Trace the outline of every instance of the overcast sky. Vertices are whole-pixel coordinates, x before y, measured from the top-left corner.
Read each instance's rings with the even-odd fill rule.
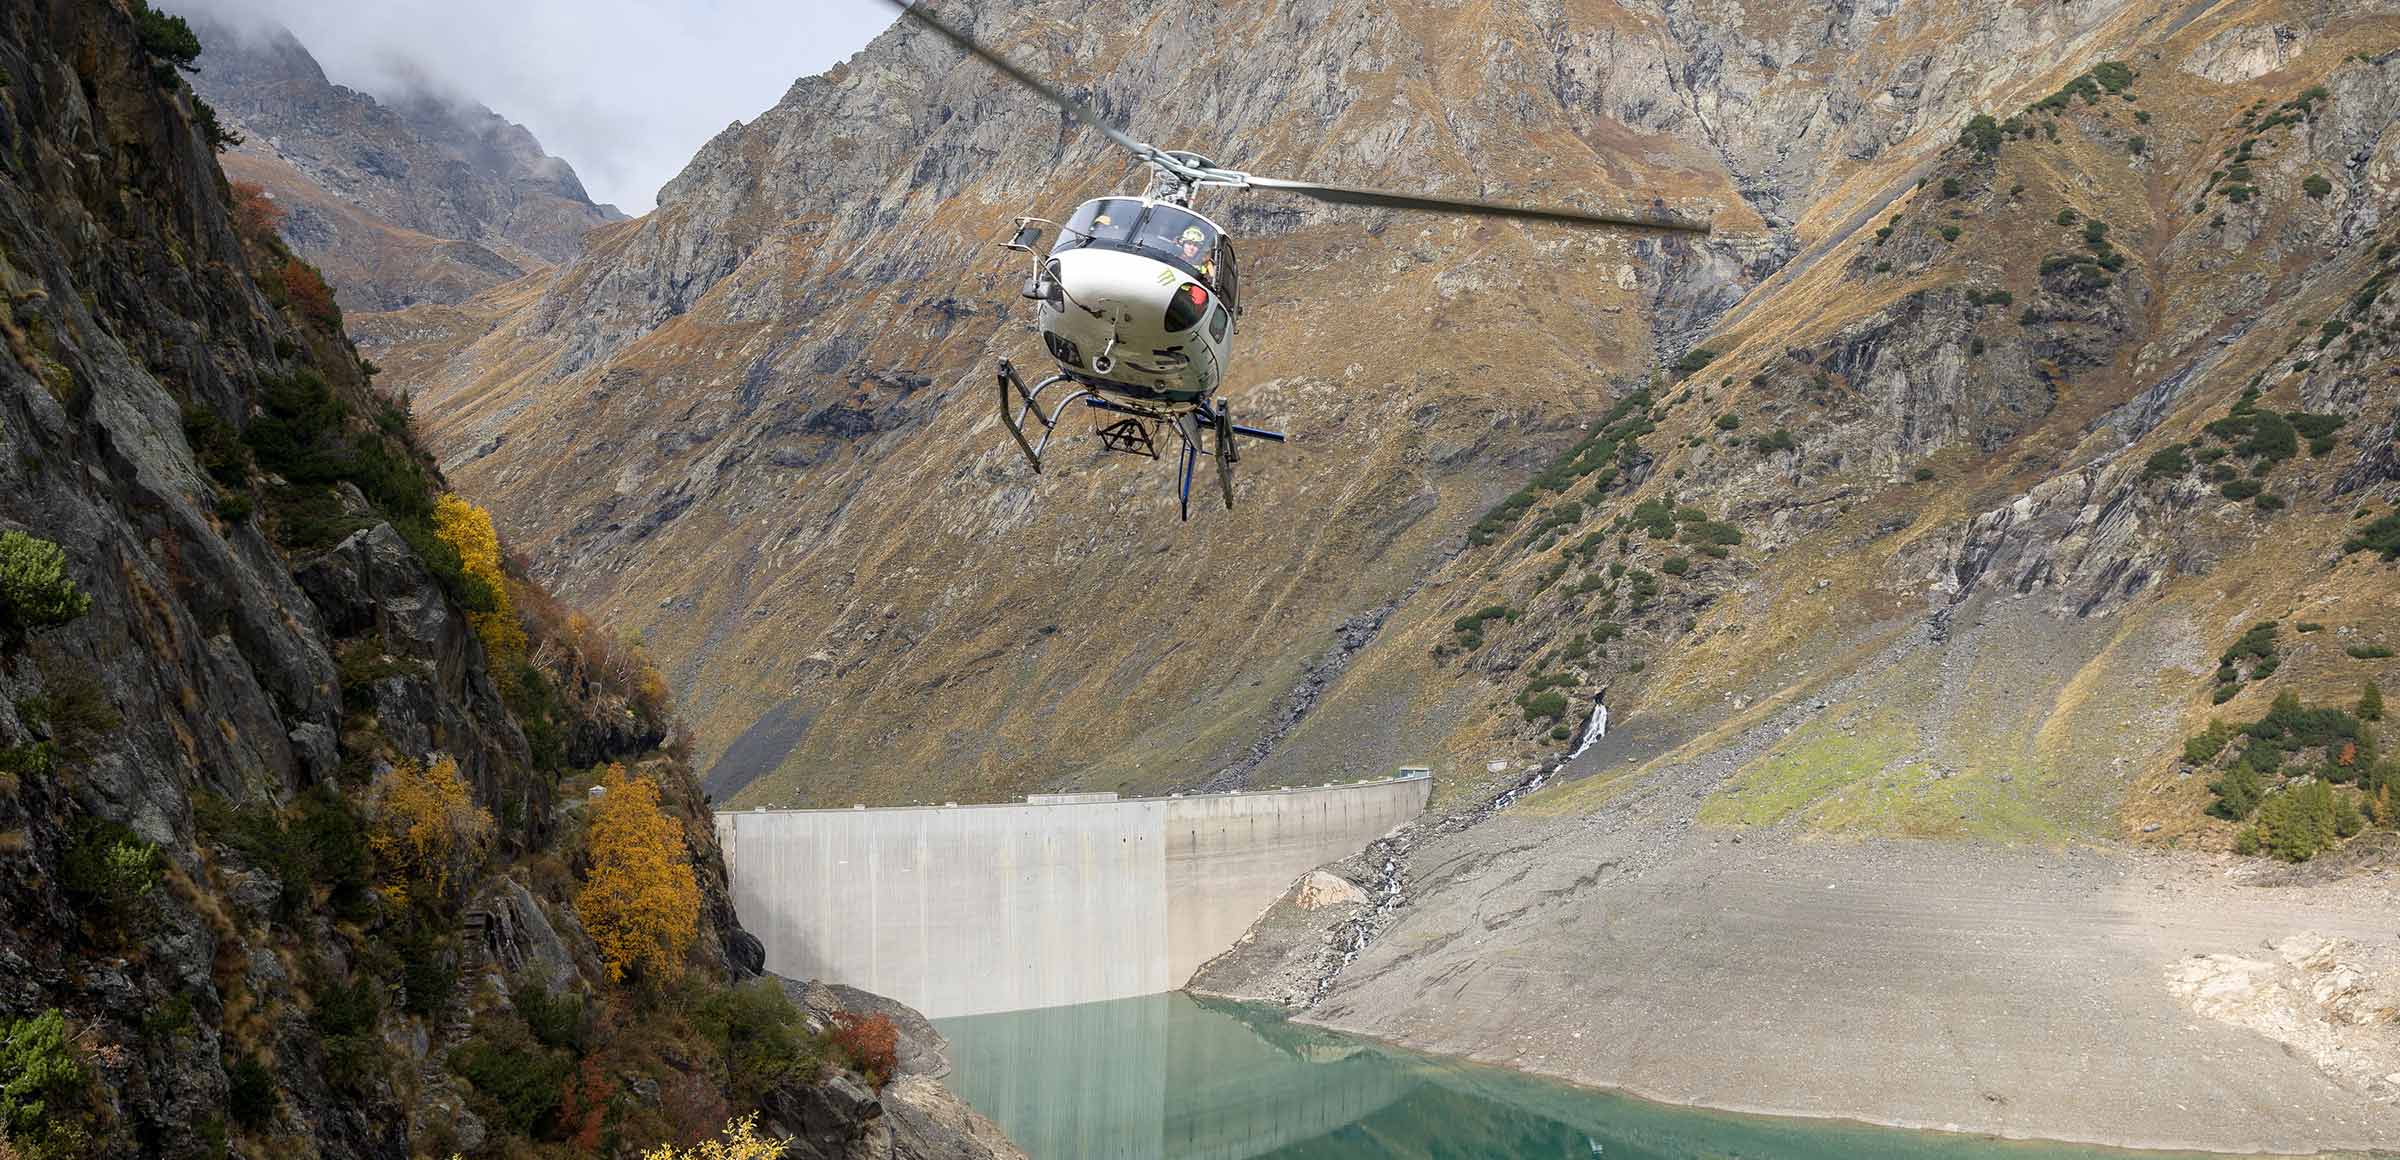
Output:
[[[163,0],[162,8],[254,23],[271,20],[287,27],[312,51],[332,81],[381,96],[406,88],[418,76],[529,127],[549,151],[572,164],[592,197],[638,215],[652,208],[656,191],[711,137],[733,120],[747,121],[773,105],[797,78],[823,71],[858,50],[896,18],[882,0]]]

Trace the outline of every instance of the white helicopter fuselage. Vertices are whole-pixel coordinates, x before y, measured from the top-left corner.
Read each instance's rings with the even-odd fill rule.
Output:
[[[1070,233],[1045,261],[1045,280],[1056,287],[1039,305],[1038,324],[1047,349],[1064,374],[1101,391],[1146,401],[1186,403],[1205,398],[1222,382],[1231,346],[1235,305],[1221,290],[1216,261],[1230,262],[1230,249],[1218,251],[1213,223],[1209,223],[1209,255],[1192,261],[1163,259],[1157,240],[1110,239]],[[1103,199],[1119,216],[1144,213],[1143,202],[1132,199]],[[1159,206],[1178,215],[1174,222],[1206,222],[1181,207]]]
[[[1232,333],[1229,317],[1212,327],[1212,318],[1224,316],[1225,306],[1184,272],[1147,255],[1087,248],[1055,256],[1055,277],[1063,291],[1060,302],[1041,305],[1039,324],[1052,355],[1069,374],[1097,386],[1134,388],[1131,393],[1173,398],[1206,396],[1221,380]],[[1192,289],[1198,287],[1207,303],[1190,327],[1175,331],[1168,325],[1194,313],[1189,306]],[[1171,312],[1180,294],[1187,306],[1181,312]]]

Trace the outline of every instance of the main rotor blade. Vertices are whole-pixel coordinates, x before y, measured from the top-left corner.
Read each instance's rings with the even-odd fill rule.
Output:
[[[1622,226],[1706,234],[1710,228],[1706,222],[1692,222],[1666,214],[1598,213],[1560,207],[1529,206],[1480,200],[1407,194],[1248,175],[1246,182],[1249,187],[1287,191],[1329,203],[1560,222],[1569,224]]]
[[[1071,117],[1099,131],[1112,142],[1146,160],[1157,152],[1153,147],[1138,141],[1102,119],[1086,106],[1039,78],[1029,73],[928,13],[922,4],[901,0],[887,1],[963,51],[986,62],[1020,85],[1036,93]]]

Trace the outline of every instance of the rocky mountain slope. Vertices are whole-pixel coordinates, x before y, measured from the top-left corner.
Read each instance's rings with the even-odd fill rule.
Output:
[[[980,403],[993,353],[1025,354],[1012,267],[986,245],[1015,213],[1055,213],[1117,180],[1123,161],[914,30],[902,29],[705,147],[652,214],[553,276],[502,287],[472,303],[363,321],[372,355],[414,387],[452,466],[541,552],[537,569],[642,626],[695,711],[722,792],[766,776],[749,800],[995,794],[1051,783],[1167,787],[1237,769],[1427,582],[1474,518],[1544,461],[1788,251],[1777,225],[1808,205],[1874,197],[1849,176],[1894,140],[1952,130],[1977,79],[2028,67],[1995,45],[2069,41],[2090,31],[2083,15],[2025,14],[1947,48],[1930,88],[1923,57],[1886,52],[1867,18],[1818,33],[1761,15],[1762,51],[1729,64],[1711,26],[1604,5],[1425,11],[1354,1],[1235,14],[1193,5],[1066,14],[1035,6],[977,12],[978,31],[1064,76],[1146,137],[1204,147],[1230,165],[1495,195],[1578,196],[1606,205],[1661,198],[1726,230],[1710,243],[1310,209],[1261,197],[1211,206],[1242,234],[1250,277],[1234,406],[1299,438],[1248,465],[1244,508],[1175,527],[1159,471],[1077,452],[1039,481],[1017,466]],[[1341,763],[1362,768],[1438,749],[1473,690],[1422,685],[1377,692],[1382,717]],[[1774,107],[1810,127],[1792,139],[1762,139],[1750,106]],[[1242,48],[1202,55],[1132,51],[1162,39]],[[1144,61],[1097,72],[1084,61]]]
[[[991,797],[1042,786],[1143,789],[1343,776],[1428,760],[1457,802],[1492,796],[1548,763],[1602,688],[1622,729],[1541,808],[1590,809],[1651,758],[1714,762],[1708,822],[2053,840],[2118,834],[2226,846],[2237,834],[2180,748],[2214,714],[2248,722],[2280,691],[2348,701],[2379,668],[2391,571],[2374,550],[2391,496],[2387,299],[2394,12],[2387,6],[2290,3],[1902,6],[1809,17],[1770,2],[1685,10],[1595,3],[1444,8],[1333,0],[1259,11],[985,9],[954,14],[1151,139],[1193,145],[1244,168],[1499,196],[1659,199],[1716,220],[1705,242],[1300,207],[1259,197],[1213,204],[1248,243],[1236,410],[1298,437],[1247,462],[1243,508],[1175,525],[1163,471],[1078,450],[1038,479],[1021,468],[984,401],[994,354],[1028,355],[1010,264],[984,247],[1016,213],[1060,213],[1122,168],[1098,141],[907,27],[707,145],[643,220],[606,235],[573,264],[457,304],[361,320],[369,352],[415,390],[446,463],[539,550],[535,569],[641,627],[696,713],[714,790],[738,803]],[[2264,620],[2283,620],[2273,664],[2210,662]],[[1246,47],[1203,55],[1131,51],[1160,41]]]
[[[300,254],[326,272],[348,310],[389,310],[420,302],[447,303],[573,257],[592,228],[624,218],[613,206],[593,204],[567,161],[546,154],[531,133],[479,104],[427,92],[386,100],[332,83],[305,47],[281,28],[242,28],[202,20],[196,29],[207,49],[190,83],[245,140],[222,158],[229,178],[267,188],[287,210],[281,233]]]
[[[752,1109],[810,1157],[1008,1154],[972,1116],[858,1036],[851,1014],[803,1013],[756,973],[760,952],[732,915],[702,793],[669,736],[662,688],[635,655],[505,566],[486,517],[453,496],[417,445],[403,408],[374,388],[316,274],[277,239],[237,221],[207,136],[208,111],[180,80],[198,49],[187,28],[136,3],[58,0],[0,8],[0,274],[8,294],[0,404],[0,1020],[0,1154],[37,1160],[94,1154],[164,1156],[618,1155],[693,1139]]]

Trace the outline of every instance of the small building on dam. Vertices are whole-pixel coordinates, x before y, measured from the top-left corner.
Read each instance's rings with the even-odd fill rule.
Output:
[[[1011,804],[866,809],[725,811],[715,815],[737,912],[765,948],[767,969],[784,976],[849,984],[901,1000],[934,1018],[1063,1005],[1167,992],[1181,987],[1201,965],[1230,947],[1299,877],[1318,866],[1351,855],[1422,813],[1432,786],[1423,770],[1410,770],[1392,778],[1322,787],[1121,800],[1107,794],[1051,795]]]

